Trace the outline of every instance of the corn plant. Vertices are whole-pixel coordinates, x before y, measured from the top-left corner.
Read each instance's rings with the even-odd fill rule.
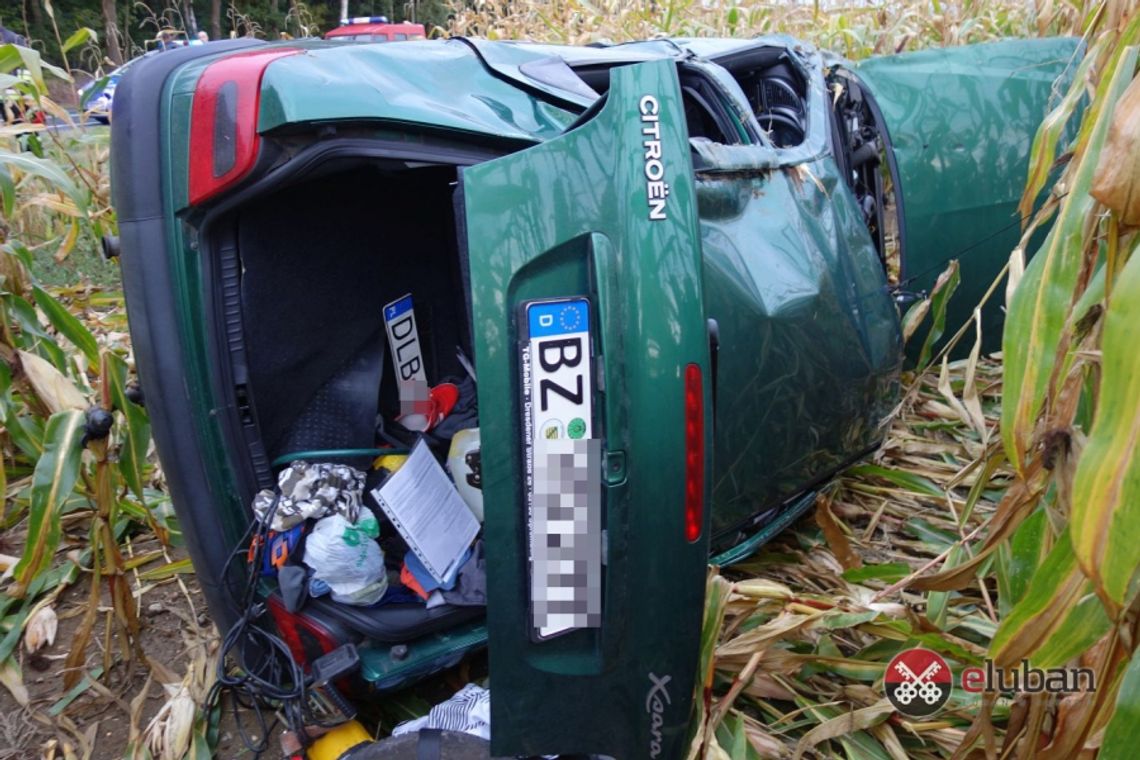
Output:
[[[1002,365],[981,361],[976,353],[955,365],[929,352],[929,337],[902,412],[875,464],[854,466],[817,503],[818,534],[801,535],[746,564],[729,590],[712,598],[724,620],[706,680],[705,701],[695,732],[693,757],[799,756],[828,744],[850,757],[1027,756],[1132,758],[1140,733],[1140,658],[1136,658],[1140,553],[1140,387],[1135,335],[1140,304],[1140,96],[1140,11],[1134,3],[1095,3],[1061,12],[1088,46],[1071,90],[1061,94],[1034,141],[1021,211],[1028,223],[1021,243],[1011,256]],[[944,713],[924,722],[901,718],[882,697],[883,667],[893,654],[915,645],[937,650],[958,668],[992,662],[996,668],[1081,666],[1091,671],[1095,685],[1059,697],[1045,693],[956,695]],[[938,294],[903,320],[911,334],[928,309],[933,312],[932,334],[943,331]],[[1030,237],[1044,225],[1050,232],[1031,262],[1025,263]],[[1058,11],[1038,14],[1042,32],[1052,29]],[[1067,122],[1080,123],[1071,145],[1061,142]],[[1043,207],[1034,214],[1037,200],[1055,178]],[[950,286],[956,274],[951,267],[939,282]],[[920,372],[929,361],[938,374]],[[971,333],[966,324],[954,340]]]
[[[1137,574],[1140,562],[1140,458],[1136,447],[1140,425],[1139,360],[1135,349],[1137,314],[1140,309],[1140,249],[1140,163],[1136,124],[1140,124],[1140,11],[1135,3],[1094,5],[1082,24],[1090,46],[1072,90],[1045,121],[1037,137],[1022,209],[1030,210],[1057,152],[1057,125],[1067,120],[1080,100],[1088,100],[1075,144],[1060,147],[1068,162],[1049,199],[1026,231],[1052,219],[1050,234],[1033,260],[1023,269],[1024,244],[1013,253],[1012,272],[1021,273],[1009,299],[1004,341],[1002,436],[1004,453],[1016,475],[973,558],[924,581],[925,588],[958,587],[1005,546],[994,568],[999,585],[1010,589],[1014,564],[1030,570],[1029,581],[1019,585],[990,647],[995,664],[1008,667],[1027,659],[1043,669],[1079,660],[1096,671],[1097,690],[1076,695],[1059,709],[1048,705],[1045,694],[1024,695],[1026,719],[1006,736],[1006,746],[1025,756],[1036,750],[1043,725],[1058,720],[1048,748],[1062,756],[1076,755],[1090,745],[1100,745],[1102,757],[1130,757],[1140,734],[1133,712],[1140,708],[1140,661],[1132,657],[1136,646]],[[984,711],[966,736],[967,743],[992,737]]]
[[[737,0],[667,0],[663,3],[638,0],[569,0],[565,2],[521,2],[517,0],[453,0],[451,21],[446,33],[573,44],[601,41],[618,42],[661,35],[750,37],[761,34],[783,33],[814,42],[821,47],[854,59],[935,45],[967,44],[1005,37],[1057,33],[1071,28],[1079,16],[1079,6],[1069,2],[1032,4],[1014,1],[948,2],[909,0],[889,0],[881,3],[795,2],[741,2]]]
[[[164,547],[141,557],[125,554],[122,545],[143,526],[166,546],[171,534],[161,496],[151,485],[156,475],[148,461],[149,423],[132,381],[119,295],[100,293],[80,285],[53,294],[32,275],[36,257],[66,257],[79,241],[93,242],[105,231],[113,231],[106,173],[107,134],[70,131],[64,136],[32,120],[6,124],[0,133],[0,453],[4,459],[0,484],[6,498],[0,522],[5,551],[17,550],[18,556],[3,556],[6,586],[0,600],[0,669],[11,692],[26,702],[15,654],[22,634],[29,652],[51,638],[38,629],[65,588],[84,579],[89,582],[88,603],[64,664],[63,688],[72,689],[87,673],[88,646],[108,595],[111,610],[104,631],[102,672],[109,673],[116,663],[146,661],[137,644],[138,610],[128,572],[165,555]],[[68,77],[65,71],[46,65],[33,50],[8,45],[0,47],[0,73],[9,99],[17,98],[33,112],[62,113],[46,96],[44,76]],[[122,652],[117,658],[111,634],[117,630]]]

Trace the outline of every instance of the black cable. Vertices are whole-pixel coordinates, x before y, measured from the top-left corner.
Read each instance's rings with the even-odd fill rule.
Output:
[[[309,706],[308,684],[304,670],[281,639],[258,624],[257,620],[266,613],[266,606],[257,600],[258,580],[269,531],[281,497],[277,494],[262,520],[253,522],[229,557],[223,570],[223,587],[241,612],[241,616],[225,635],[218,657],[216,680],[207,698],[207,707],[213,707],[226,692],[231,696],[233,717],[243,744],[256,758],[269,749],[269,734],[280,719],[267,723],[262,707],[275,710],[290,730],[303,739],[305,725],[326,725],[323,721],[312,715]],[[231,563],[253,539],[249,571],[245,587],[237,599],[229,577]],[[259,739],[250,736],[240,715],[239,706],[254,713]],[[233,668],[227,668],[227,661],[232,662]]]

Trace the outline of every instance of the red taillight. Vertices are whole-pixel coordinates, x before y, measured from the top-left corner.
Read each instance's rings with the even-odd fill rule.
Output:
[[[699,539],[702,531],[704,498],[704,452],[703,393],[701,368],[696,364],[689,364],[685,371],[685,526],[686,539],[691,543]]]
[[[258,155],[259,139],[257,128],[261,82],[265,70],[274,60],[301,52],[297,49],[278,49],[233,55],[214,62],[204,70],[197,83],[191,110],[189,170],[189,201],[194,206],[212,197],[236,183],[252,169]]]

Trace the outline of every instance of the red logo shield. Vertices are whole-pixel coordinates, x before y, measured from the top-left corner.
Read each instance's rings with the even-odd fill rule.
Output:
[[[899,653],[889,662],[884,678],[884,688],[889,702],[902,714],[913,717],[929,716],[943,707],[949,699],[952,689],[952,673],[946,661],[937,653],[923,648],[913,648]]]

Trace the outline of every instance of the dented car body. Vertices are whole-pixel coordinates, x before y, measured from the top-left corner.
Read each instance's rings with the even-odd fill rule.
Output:
[[[949,259],[961,256],[967,289],[988,286],[1017,238],[1016,208],[1033,133],[1077,47],[1072,40],[1025,41],[894,56],[851,65],[784,36],[747,40],[668,40],[585,48],[454,40],[384,45],[223,43],[167,53],[134,68],[117,89],[112,156],[128,314],[159,453],[202,587],[220,624],[237,616],[224,592],[226,559],[249,525],[251,497],[295,451],[373,447],[393,369],[384,362],[382,305],[413,292],[430,375],[462,374],[457,355],[471,358],[477,378],[488,589],[484,608],[347,609],[320,599],[278,625],[293,629],[298,657],[353,639],[362,653],[363,678],[379,694],[451,664],[475,647],[490,646],[493,753],[501,755],[594,752],[620,757],[679,757],[684,749],[696,671],[706,565],[743,558],[812,504],[813,488],[881,443],[904,361],[898,302],[930,285]],[[556,369],[581,371],[560,395],[588,403],[597,546],[590,584],[601,614],[552,629],[535,622],[533,425],[528,346],[535,304],[589,316],[583,345],[538,355]]]

